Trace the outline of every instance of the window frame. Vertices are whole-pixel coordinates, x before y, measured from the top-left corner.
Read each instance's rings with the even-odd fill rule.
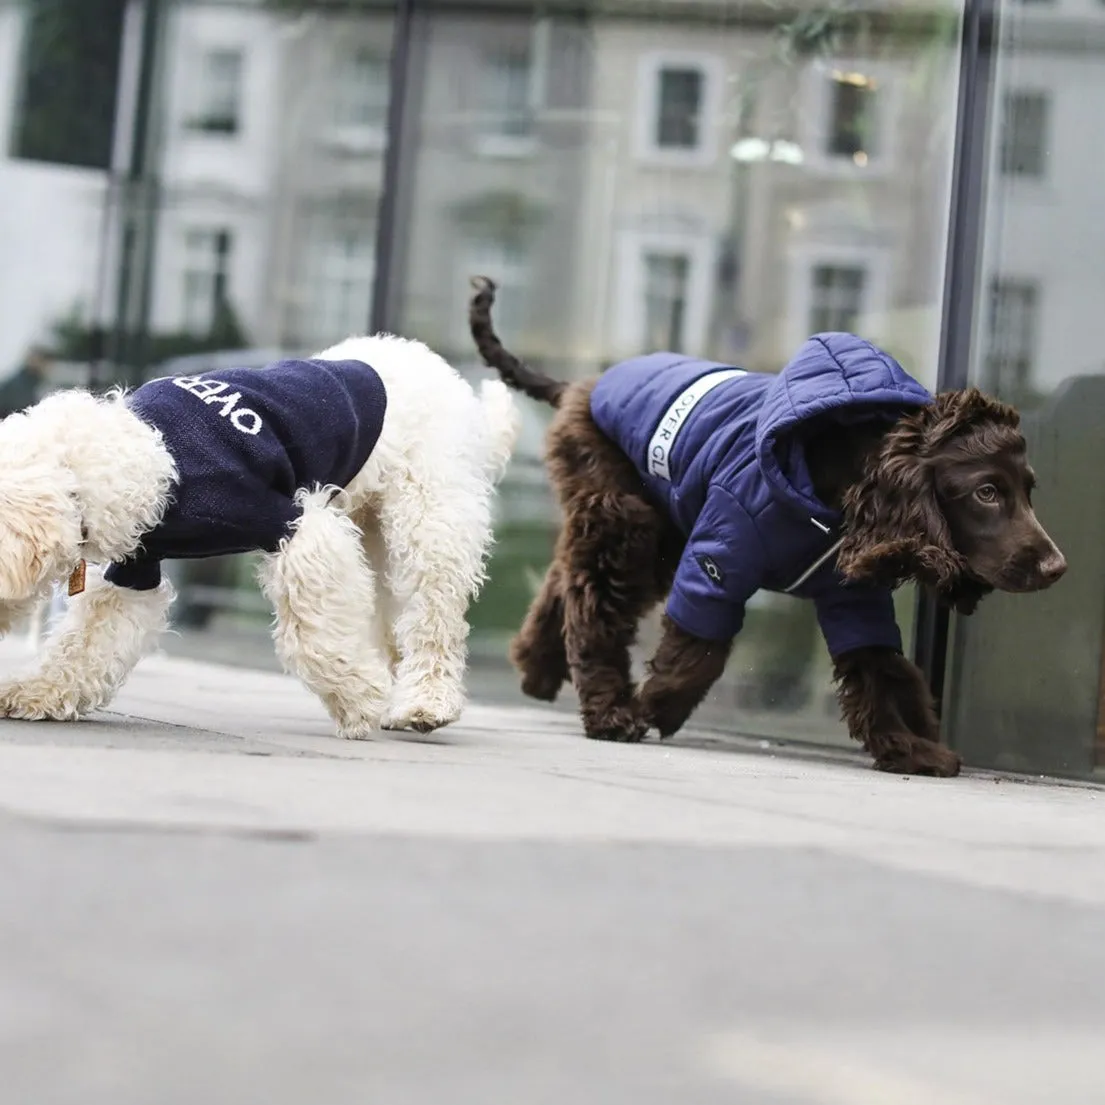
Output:
[[[242,45],[231,43],[204,43],[198,47],[199,65],[204,78],[194,84],[192,92],[193,103],[185,120],[185,129],[195,135],[218,140],[235,141],[242,136],[244,128],[247,51]],[[208,71],[210,60],[217,55],[236,56],[237,66],[233,110],[223,115],[219,114],[209,95],[212,87]],[[224,121],[230,125],[210,125]]]
[[[1048,149],[1054,98],[1050,90],[1033,86],[1021,86],[1004,90],[1000,102],[1000,116],[997,131],[997,173],[1000,180],[1032,183],[1045,183],[1047,178]],[[1011,102],[1018,99],[1031,99],[1039,101],[1043,106],[1041,125],[1032,149],[1039,161],[1033,172],[1015,168],[1011,158],[1017,146],[1013,132],[1015,128],[1010,121],[1017,114],[1010,110]]]
[[[180,332],[202,337],[210,333],[217,319],[220,300],[229,305],[231,276],[237,238],[233,228],[225,224],[188,224],[181,229],[179,323]],[[203,294],[208,301],[205,307],[206,321],[196,325],[192,317],[190,284],[195,276],[207,283]],[[193,241],[202,236],[208,243],[203,252],[194,247]],[[225,240],[225,249],[219,249],[220,238]]]
[[[712,307],[716,291],[714,277],[720,243],[710,233],[646,228],[622,232],[617,247],[617,296],[614,314],[611,346],[621,357],[656,351],[649,347],[645,296],[647,285],[646,259],[649,254],[683,254],[689,259],[683,341],[684,351],[690,356],[704,355],[707,347]]]
[[[1020,393],[1031,384],[1039,345],[1041,316],[1042,284],[1039,278],[1009,273],[991,274],[985,286],[984,321],[985,337],[980,366],[983,378],[979,384],[986,390],[1005,397],[1018,398]],[[1000,329],[996,326],[998,311],[998,295],[1012,291],[1029,295],[1005,306],[1027,321],[1024,348],[1018,350],[1014,358],[1007,357],[994,340]],[[1019,371],[1015,380],[1000,370],[999,364],[1007,364],[1012,361],[1024,362],[1023,372]],[[1030,306],[1025,310],[1026,298]]]
[[[377,154],[385,150],[388,142],[388,115],[390,108],[391,76],[391,57],[388,49],[371,42],[361,42],[342,50],[335,65],[329,82],[328,119],[324,132],[329,143],[352,153]],[[352,108],[357,107],[358,97],[355,93],[358,61],[367,57],[373,65],[378,64],[382,70],[383,78],[380,89],[383,93],[382,111],[378,121],[358,121],[353,118]]]
[[[788,254],[787,295],[785,330],[787,337],[786,348],[795,351],[812,335],[813,283],[815,270],[823,266],[838,268],[861,268],[865,270],[864,299],[854,332],[877,344],[881,341],[884,321],[892,303],[893,249],[876,245],[856,246],[808,243],[792,247]]]
[[[537,75],[536,59],[530,45],[516,46],[497,44],[481,48],[478,53],[477,99],[474,112],[474,145],[478,154],[485,157],[504,158],[524,158],[533,155],[537,146],[538,90],[536,85]],[[510,133],[494,125],[499,118],[511,118],[510,111],[497,112],[494,106],[489,106],[489,91],[496,62],[507,57],[524,59],[526,96],[522,116],[527,123],[524,133]]]
[[[799,125],[804,166],[820,175],[880,179],[894,171],[899,159],[897,123],[901,115],[900,69],[890,61],[843,56],[813,61],[806,68],[803,93],[804,106]],[[876,116],[873,128],[873,147],[864,163],[857,163],[853,156],[830,153],[835,98],[827,93],[834,81],[834,73],[861,73],[875,81]]]
[[[718,155],[723,91],[726,68],[723,58],[715,54],[699,51],[650,51],[641,55],[638,61],[636,111],[634,126],[634,143],[637,160],[646,164],[675,168],[708,168],[716,162]],[[657,145],[657,133],[661,101],[661,78],[664,70],[698,70],[703,76],[699,129],[699,141],[694,148],[674,148]]]

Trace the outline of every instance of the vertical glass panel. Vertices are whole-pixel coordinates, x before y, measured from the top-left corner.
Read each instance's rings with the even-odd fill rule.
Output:
[[[556,377],[592,377],[616,360],[667,347],[757,370],[778,372],[809,334],[828,327],[852,329],[882,344],[929,386],[935,378],[957,88],[959,3],[866,8],[862,13],[829,5],[788,13],[726,2],[695,6],[646,0],[603,12],[557,5],[497,4],[494,11],[434,3],[421,26],[418,101],[403,159],[401,191],[410,208],[400,239],[398,330],[425,339],[473,377],[481,373],[465,323],[469,273],[484,272],[501,283],[497,320],[507,346]],[[698,717],[744,732],[843,741],[829,679],[829,662],[809,603],[761,593],[752,604],[729,671]],[[473,661],[503,671],[507,640],[518,627],[550,556],[558,519],[539,470],[546,410],[523,398],[526,429],[499,502],[498,539],[489,583],[474,613]],[[903,590],[898,603],[908,642],[914,595]],[[656,616],[642,633],[642,655],[655,643]],[[492,127],[490,121],[525,118],[525,125]]]
[[[1038,484],[1034,499],[1040,519],[1067,555],[1069,572],[1055,588],[1036,596],[989,596],[974,616],[957,620],[947,708],[951,738],[971,762],[1010,769],[1088,776],[1105,763],[1105,717],[1102,705],[1102,630],[1105,611],[1105,488],[1098,477],[1105,460],[1105,365],[1100,354],[1105,337],[1105,227],[1099,215],[1105,164],[1087,152],[1105,104],[1105,8],[1064,1],[1050,4],[1002,3],[986,188],[986,215],[971,368],[973,382],[1020,407]]]

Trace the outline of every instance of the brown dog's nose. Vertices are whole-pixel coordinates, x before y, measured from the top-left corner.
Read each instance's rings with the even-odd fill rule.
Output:
[[[1044,556],[1039,565],[1038,571],[1047,586],[1055,583],[1064,575],[1067,569],[1067,563],[1064,556],[1058,548],[1053,546],[1052,550]]]

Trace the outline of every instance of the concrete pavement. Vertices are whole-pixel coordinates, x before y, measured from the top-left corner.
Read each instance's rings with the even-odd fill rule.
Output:
[[[696,732],[676,744],[617,747],[582,741],[569,712],[473,704],[460,724],[432,737],[338,742],[317,702],[286,677],[158,656],[143,663],[111,711],[74,725],[0,722],[0,1094],[3,1105],[461,1103],[747,1103],[751,1105],[1096,1105],[1105,1100],[1105,795],[1095,788],[970,776],[947,782],[879,776],[856,757],[782,754]]]

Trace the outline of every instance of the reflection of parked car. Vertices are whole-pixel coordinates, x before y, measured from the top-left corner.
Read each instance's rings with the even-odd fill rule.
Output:
[[[203,628],[218,609],[241,605],[237,586],[240,558],[229,556],[176,562],[166,568],[180,595],[173,613],[174,623],[181,628]],[[236,350],[226,350],[176,357],[149,368],[145,375],[146,380],[183,375],[197,375],[207,371],[234,367],[259,368],[293,354],[275,349],[248,348]],[[264,605],[258,600],[258,609]]]

